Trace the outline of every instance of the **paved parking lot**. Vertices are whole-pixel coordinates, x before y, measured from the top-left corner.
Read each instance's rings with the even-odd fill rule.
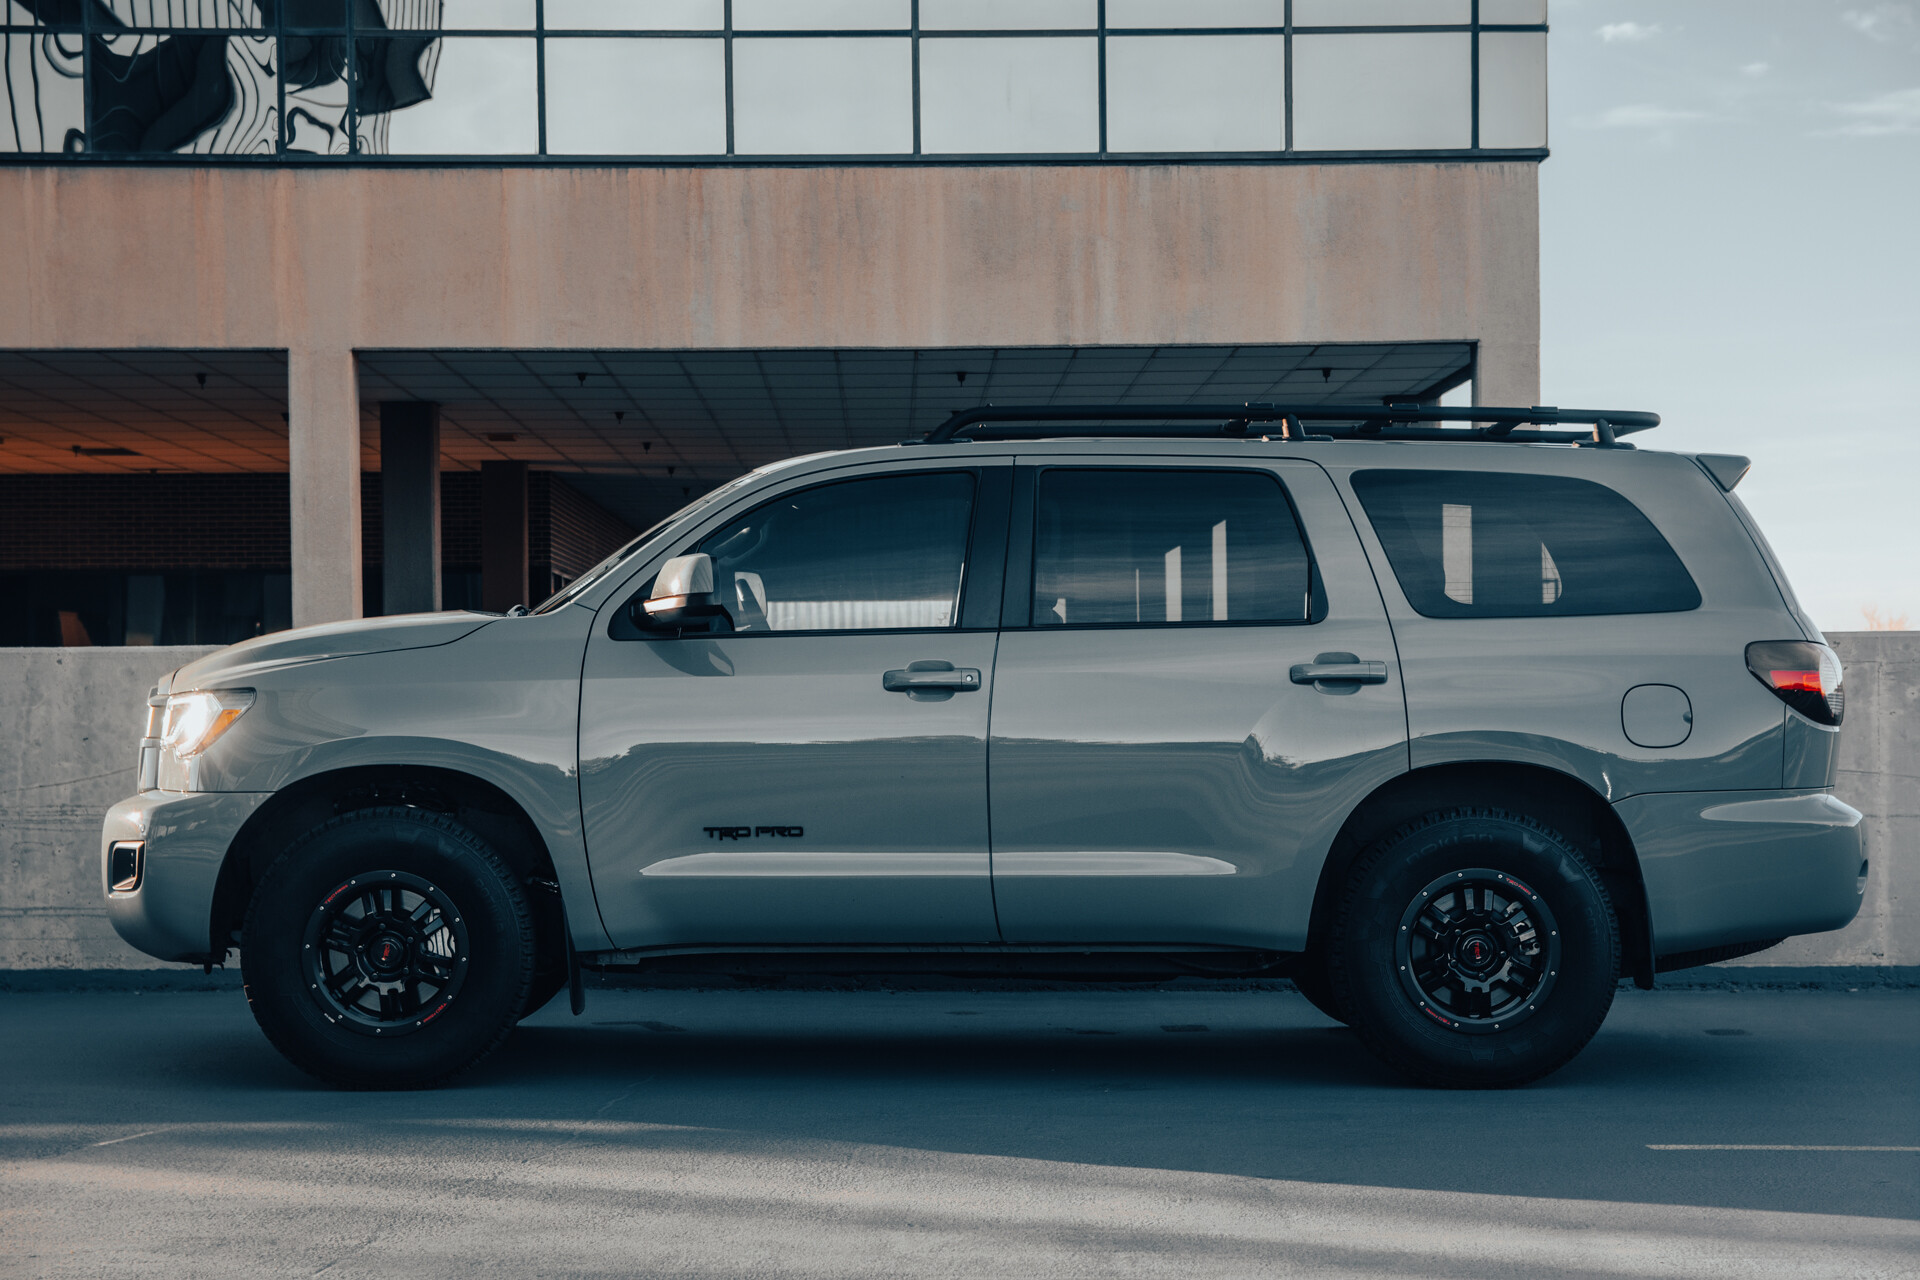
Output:
[[[1266,992],[595,992],[585,1019],[550,1007],[458,1087],[424,1095],[324,1091],[284,1064],[256,1033],[239,993],[0,994],[0,1273],[33,1276],[767,1275],[1920,1276],[1920,991],[1623,993],[1603,1033],[1576,1064],[1540,1085],[1501,1094],[1406,1089],[1295,994]]]

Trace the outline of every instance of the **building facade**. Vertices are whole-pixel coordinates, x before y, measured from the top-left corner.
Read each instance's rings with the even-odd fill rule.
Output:
[[[795,453],[902,439],[978,402],[1538,400],[1538,165],[1546,157],[1545,0],[5,0],[0,263],[0,577],[22,603],[0,645],[213,643],[291,624],[447,605],[503,606],[543,595],[648,523],[744,469]]]

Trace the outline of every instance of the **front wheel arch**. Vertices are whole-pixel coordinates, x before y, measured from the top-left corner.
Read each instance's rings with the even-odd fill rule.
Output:
[[[1582,780],[1550,768],[1502,761],[1483,761],[1432,766],[1402,774],[1381,785],[1353,809],[1330,848],[1319,877],[1310,916],[1307,946],[1308,956],[1323,955],[1337,898],[1357,858],[1372,844],[1404,824],[1434,812],[1465,807],[1491,807],[1526,814],[1565,833],[1597,869],[1609,893],[1619,921],[1624,973],[1643,989],[1652,989],[1655,970],[1646,893],[1634,844],[1609,803]]]
[[[277,792],[249,817],[231,844],[216,881],[209,922],[210,956],[220,958],[237,942],[254,890],[267,868],[289,844],[328,819],[361,809],[396,805],[446,814],[481,835],[520,879],[534,913],[539,961],[538,988],[553,987],[556,972],[562,982],[566,973],[568,926],[555,867],[544,839],[524,808],[500,787],[470,774],[443,768],[395,765],[349,767],[302,778]]]

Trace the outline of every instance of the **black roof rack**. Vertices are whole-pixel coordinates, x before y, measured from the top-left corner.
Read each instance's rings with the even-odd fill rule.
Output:
[[[1254,423],[1281,423],[1280,438],[1296,440],[1427,440],[1491,442],[1513,440],[1516,429],[1577,424],[1591,429],[1578,431],[1530,430],[1518,438],[1531,442],[1570,443],[1630,448],[1617,437],[1659,426],[1660,415],[1644,411],[1567,409],[1550,406],[1510,407],[1468,406],[1246,403],[1242,404],[1018,406],[985,405],[957,411],[917,443],[938,444],[961,439],[1022,439],[1063,433],[1035,430],[1033,424],[1083,423],[1104,434],[1143,437],[1192,436],[1250,437]],[[1168,422],[1218,423],[1205,430],[1174,432],[1161,427],[1137,432],[1114,432],[1103,424],[1119,421]],[[1440,427],[1448,421],[1478,424],[1463,430]],[[1318,424],[1319,431],[1308,433],[1306,423]]]

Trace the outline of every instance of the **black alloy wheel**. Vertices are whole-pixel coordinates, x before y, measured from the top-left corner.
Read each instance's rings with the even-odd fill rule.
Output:
[[[1350,870],[1329,931],[1328,970],[1333,999],[1367,1046],[1386,1064],[1419,1083],[1448,1087],[1507,1087],[1538,1079],[1570,1061],[1596,1033],[1610,1006],[1620,970],[1619,928],[1605,887],[1588,859],[1560,832],[1525,815],[1490,807],[1435,812],[1398,829],[1366,850]]]
[[[1395,941],[1395,964],[1410,998],[1437,1023],[1467,1034],[1482,1034],[1510,1028],[1539,1009],[1557,979],[1561,950],[1557,919],[1541,896],[1514,876],[1488,868],[1471,868],[1443,874],[1419,892],[1403,913]]]
[[[241,962],[250,1007],[267,1038],[296,1066],[330,1083],[355,1088],[417,1088],[439,1084],[498,1048],[525,1010],[535,972],[536,927],[521,880],[485,840],[449,815],[402,805],[348,811],[295,839],[256,885],[242,933]]]
[[[442,889],[420,876],[391,869],[351,877],[323,898],[309,918],[303,941],[303,958],[310,989],[336,1016],[337,1025],[366,1034],[404,1034],[418,1030],[447,1009],[459,993],[469,961],[470,939],[457,907]]]

